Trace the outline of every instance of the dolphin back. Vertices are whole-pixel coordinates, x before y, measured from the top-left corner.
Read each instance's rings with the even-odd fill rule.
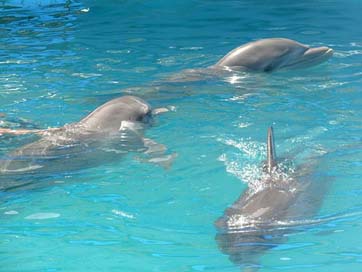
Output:
[[[274,135],[273,128],[272,126],[268,128],[267,139],[267,160],[266,164],[267,172],[270,173],[271,173],[273,169],[276,165],[276,157],[274,139]]]

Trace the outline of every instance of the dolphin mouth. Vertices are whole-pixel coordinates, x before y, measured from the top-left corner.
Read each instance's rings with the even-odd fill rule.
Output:
[[[320,47],[316,48],[311,48],[307,50],[304,54],[304,56],[307,56],[313,59],[316,58],[328,58],[332,56],[333,54],[333,49],[332,49],[328,47]]]
[[[317,63],[321,63],[326,61],[333,56],[333,49],[326,47],[328,48],[323,49],[323,50],[318,56],[312,57],[312,61],[314,65],[317,61]]]
[[[286,66],[286,67],[291,68],[309,67],[324,62],[333,56],[334,50],[328,47],[317,47],[315,48],[311,48],[307,49],[304,53],[300,58],[300,59],[287,65]]]
[[[334,52],[334,50],[330,48],[328,48],[328,50],[324,53],[327,54],[330,56],[332,56]]]

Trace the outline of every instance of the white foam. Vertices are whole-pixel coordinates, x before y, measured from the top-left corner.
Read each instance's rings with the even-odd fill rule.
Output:
[[[245,128],[250,126],[252,124],[250,123],[244,123],[242,122],[238,124],[238,127],[241,128]]]
[[[180,50],[190,50],[194,51],[201,50],[204,48],[202,47],[182,47],[184,48],[180,48]]]
[[[96,73],[73,73],[72,76],[83,78],[88,79],[86,78],[91,78],[98,77],[102,76],[102,74]]]
[[[50,213],[35,213],[30,215],[26,217],[25,218],[25,219],[32,220],[42,220],[47,219],[56,218],[60,216],[60,214],[56,213],[48,212]]]
[[[14,210],[12,210],[4,212],[4,214],[9,215],[15,215],[19,213],[20,212],[18,212]]]
[[[230,139],[217,139],[227,145],[237,148],[241,153],[222,154],[218,159],[224,163],[226,167],[226,171],[246,183],[250,189],[254,192],[262,190],[267,186],[271,185],[265,181],[272,180],[278,180],[280,185],[289,184],[292,182],[295,169],[293,165],[287,165],[283,162],[279,163],[278,166],[273,169],[271,173],[263,172],[262,162],[264,158],[263,156],[266,152],[266,145],[257,142],[241,139],[238,141]],[[257,160],[261,162],[254,163],[241,163],[248,160]]]
[[[228,230],[229,229],[240,229],[238,230],[248,227],[253,227],[258,222],[254,219],[246,216],[240,215],[234,215],[230,217],[229,217],[227,221]]]
[[[250,97],[258,95],[254,93],[248,93],[241,95],[237,95],[232,97],[226,100],[229,101],[243,101]]]
[[[260,143],[254,141],[246,140],[242,138],[238,141],[230,139],[222,139],[220,138],[217,140],[227,145],[232,146],[243,152],[246,155],[251,158],[255,158],[260,157],[260,154],[264,154],[266,153],[266,149],[265,145],[261,145]]]
[[[131,219],[134,219],[135,217],[133,215],[119,210],[113,209],[112,212],[113,213],[119,216]]]

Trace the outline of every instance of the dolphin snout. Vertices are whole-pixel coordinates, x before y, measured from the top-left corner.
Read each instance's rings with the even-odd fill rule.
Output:
[[[324,47],[311,48],[307,50],[303,55],[312,59],[316,58],[317,59],[322,58],[323,60],[323,61],[329,58],[333,55],[333,49],[323,46]]]
[[[294,68],[309,67],[319,64],[326,61],[327,60],[333,55],[333,49],[324,46],[322,47],[310,48],[308,49],[294,61],[291,61],[293,62],[287,64],[286,67]]]
[[[333,49],[326,47],[325,46],[326,50],[325,54],[327,54],[330,58],[332,56],[334,52]]]

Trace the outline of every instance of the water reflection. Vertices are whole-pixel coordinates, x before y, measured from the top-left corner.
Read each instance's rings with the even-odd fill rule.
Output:
[[[2,38],[2,44],[0,48],[1,52],[1,59],[6,58],[20,59],[27,58],[40,58],[41,53],[47,52],[44,57],[50,54],[54,55],[59,50],[66,51],[66,43],[72,40],[74,29],[74,24],[77,18],[76,13],[81,7],[79,3],[67,1],[42,1],[41,3],[30,1],[4,1],[0,7],[0,38]]]

